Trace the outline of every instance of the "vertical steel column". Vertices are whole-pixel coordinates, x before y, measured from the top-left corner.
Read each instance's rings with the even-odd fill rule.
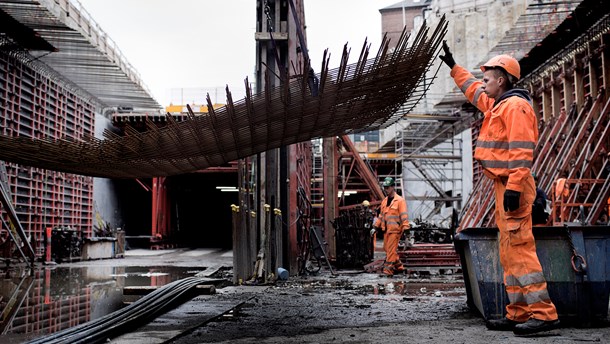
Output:
[[[606,92],[610,92],[610,47],[607,45],[610,44],[610,34],[606,33],[601,36],[601,46],[604,47],[601,53],[602,68],[603,78],[603,86]]]
[[[552,72],[551,77],[551,92],[552,112],[552,116],[558,116],[561,112],[562,107],[561,102],[561,92],[560,88],[562,88],[560,84],[559,86],[556,81],[557,80]]]
[[[547,78],[542,78],[541,81],[542,89],[543,87],[542,99],[543,117],[545,121],[551,120],[549,119],[553,116],[552,99],[551,92],[546,88],[547,82]]]
[[[588,56],[589,76],[590,92],[592,98],[596,98],[599,91],[597,70],[595,64],[594,54],[595,48],[592,44],[594,42],[589,42],[587,48]]]
[[[569,73],[566,63],[562,66],[563,82],[564,104],[564,108],[565,113],[568,113],[571,106],[574,101],[574,85],[573,81],[574,76],[573,73]]]
[[[151,234],[152,238],[157,238],[159,234],[158,223],[158,210],[159,206],[158,202],[159,202],[158,198],[159,178],[152,178],[152,186],[151,190],[152,196],[152,223]]]
[[[337,166],[337,145],[335,137],[323,138],[323,182],[324,204],[324,222],[325,238],[328,245],[328,254],[330,259],[336,258],[336,250],[335,229],[331,223],[338,215],[338,207],[337,203],[338,199]]]
[[[584,85],[584,80],[583,69],[582,56],[576,54],[573,59],[574,69],[574,79],[575,99],[577,106],[579,112],[584,105],[585,99],[585,95],[586,91]]]

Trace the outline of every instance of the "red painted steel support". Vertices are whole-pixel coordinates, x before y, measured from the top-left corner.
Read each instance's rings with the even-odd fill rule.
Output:
[[[385,197],[379,183],[377,179],[369,167],[365,164],[351,140],[347,135],[343,135],[341,138],[345,147],[347,151],[353,153],[352,156],[355,161],[358,173],[361,177],[367,186],[371,191],[371,200],[374,201],[381,200]]]
[[[46,257],[45,261],[47,262],[51,262],[52,258],[51,244],[52,240],[52,227],[46,227],[46,237],[46,247],[45,251],[46,253]]]
[[[158,241],[168,239],[170,235],[171,211],[168,192],[167,192],[166,177],[152,178],[152,241]]]

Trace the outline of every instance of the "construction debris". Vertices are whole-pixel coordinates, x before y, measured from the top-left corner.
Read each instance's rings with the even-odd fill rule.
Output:
[[[373,259],[374,251],[374,237],[371,233],[373,226],[374,212],[367,207],[359,207],[354,209],[341,211],[340,216],[335,219],[332,223],[335,229],[336,237],[337,267],[342,268],[361,268]]]

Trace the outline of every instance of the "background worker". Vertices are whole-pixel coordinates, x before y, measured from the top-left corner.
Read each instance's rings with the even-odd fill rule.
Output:
[[[570,194],[570,190],[567,182],[568,172],[563,172],[560,177],[555,181],[554,196],[555,201],[560,207],[559,221],[563,223],[568,220],[569,210],[566,206],[562,205],[567,201]]]
[[[383,183],[384,190],[387,196],[381,202],[379,214],[374,223],[374,228],[379,228],[385,233],[384,238],[384,250],[386,254],[386,258],[384,263],[383,274],[387,276],[392,276],[396,273],[402,273],[404,269],[397,252],[399,241],[404,231],[410,229],[409,225],[406,202],[400,195],[396,194],[394,179],[390,177],[386,177]]]
[[[532,229],[531,211],[536,192],[533,178],[530,170],[533,160],[533,154],[538,138],[538,129],[536,117],[531,104],[531,98],[526,90],[513,88],[514,83],[520,78],[520,66],[516,59],[507,55],[501,55],[491,58],[487,63],[480,67],[484,74],[483,80],[478,80],[464,68],[456,64],[445,41],[443,45],[444,55],[439,56],[451,69],[451,75],[458,86],[472,104],[485,114],[476,146],[474,157],[484,169],[484,174],[494,182],[495,196],[495,217],[499,232],[499,247],[500,261],[504,271],[504,281],[509,301],[506,317],[499,320],[488,320],[487,327],[491,330],[512,330],[517,335],[530,334],[553,329],[559,326],[557,311],[548,294],[546,283],[537,254]]]

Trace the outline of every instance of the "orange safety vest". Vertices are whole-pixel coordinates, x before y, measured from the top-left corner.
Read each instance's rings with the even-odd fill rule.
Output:
[[[471,103],[484,113],[484,118],[476,145],[474,157],[482,166],[486,175],[492,179],[508,177],[506,188],[514,191],[523,192],[522,181],[530,175],[530,171],[533,161],[533,154],[538,138],[537,119],[531,104],[527,100],[517,96],[512,96],[502,100],[496,104],[494,99],[487,96],[482,90],[483,82],[476,79],[470,72],[456,64],[451,71],[451,76]]]
[[[382,201],[379,216],[376,218],[374,226],[377,227],[381,227],[383,231],[387,231],[389,233],[398,233],[410,228],[408,220],[408,216],[406,202],[402,197],[397,194],[395,194],[390,206],[387,206],[387,197]]]

